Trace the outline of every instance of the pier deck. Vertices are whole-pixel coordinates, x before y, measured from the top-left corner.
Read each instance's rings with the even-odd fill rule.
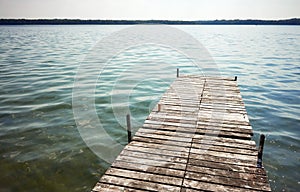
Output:
[[[234,79],[222,78],[184,76],[176,79],[161,98],[158,104],[152,111],[142,126],[136,133],[132,140],[123,150],[93,189],[92,192],[107,191],[170,191],[174,192],[213,191],[271,191],[265,170],[257,167],[257,159],[258,151],[255,142],[251,140],[253,133],[237,83]]]

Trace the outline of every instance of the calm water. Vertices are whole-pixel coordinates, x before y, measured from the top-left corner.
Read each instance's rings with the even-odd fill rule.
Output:
[[[85,145],[77,129],[72,110],[72,93],[74,80],[78,67],[99,39],[127,26],[0,26],[0,186],[0,191],[89,191],[110,164],[99,158]],[[253,139],[258,140],[258,135],[262,133],[267,135],[264,153],[264,162],[273,191],[297,191],[300,187],[300,138],[300,38],[300,27],[284,26],[176,26],[200,41],[210,53],[223,76],[237,76],[241,91],[255,135]],[[183,56],[166,48],[151,46],[139,46],[118,54],[111,62],[110,68],[104,70],[97,84],[95,103],[96,109],[103,126],[112,138],[123,146],[126,142],[127,138],[123,119],[116,118],[112,100],[118,106],[123,106],[122,100],[114,100],[115,96],[128,91],[126,82],[119,80],[123,73],[137,73],[129,70],[136,64],[148,64],[155,63],[158,67],[163,63],[165,67],[162,71],[175,74],[176,67],[181,67],[183,73],[201,73]],[[133,117],[135,130],[142,123],[155,103],[173,80],[171,76],[164,79],[138,79],[134,88],[130,88],[129,107]],[[117,86],[120,92],[112,90]]]

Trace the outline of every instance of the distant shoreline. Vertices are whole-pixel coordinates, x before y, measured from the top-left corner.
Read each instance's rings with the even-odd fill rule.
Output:
[[[291,18],[293,19],[277,20],[254,20],[250,19],[246,20],[205,20],[191,21],[169,20],[92,20],[70,19],[0,19],[0,25],[126,25],[149,24],[155,24],[178,25],[300,25],[300,18]]]

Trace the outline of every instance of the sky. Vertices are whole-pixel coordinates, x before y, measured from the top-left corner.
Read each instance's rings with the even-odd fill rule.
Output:
[[[300,0],[0,0],[0,18],[24,18],[31,19],[44,18],[49,19],[56,18],[60,19],[64,18],[73,19],[123,19],[144,20],[155,19],[178,20],[204,20],[227,19],[264,19],[268,20],[277,19],[300,18]]]

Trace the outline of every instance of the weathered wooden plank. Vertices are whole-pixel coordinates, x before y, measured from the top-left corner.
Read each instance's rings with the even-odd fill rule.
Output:
[[[251,135],[247,133],[246,134],[240,133],[230,132],[219,130],[205,129],[201,130],[203,129],[196,129],[196,134],[207,135],[216,136],[220,137],[231,138],[244,139],[249,140],[251,139]]]
[[[246,155],[230,153],[228,152],[214,151],[202,149],[199,149],[191,148],[190,152],[195,154],[204,155],[208,154],[209,155],[213,155],[219,157],[223,157],[235,159],[239,159],[253,161],[253,162],[257,161],[257,157],[256,156]]]
[[[188,164],[197,166],[201,167],[205,167],[219,169],[244,173],[254,174],[259,175],[264,175],[267,173],[263,170],[265,169],[257,168],[255,163],[252,161],[243,160],[237,159],[238,160],[228,158],[209,156],[211,155],[206,155],[199,157],[199,155],[193,154],[191,154],[191,158],[189,160]],[[197,159],[194,159],[195,155]]]
[[[245,121],[242,121],[230,120],[222,118],[223,119],[216,119],[208,118],[198,117],[198,122],[200,122],[215,123],[220,122],[220,124],[225,124],[240,125],[250,125],[250,123]]]
[[[221,88],[209,87],[205,87],[203,91],[204,92],[208,92],[212,93],[216,92],[216,94],[221,93],[219,92],[224,92],[226,94],[236,94],[240,93],[240,90],[233,87],[234,88],[230,87],[224,87],[226,88],[222,87]]]
[[[196,98],[196,97],[199,98],[203,90],[202,88],[198,88],[196,87],[193,89],[184,89],[180,87],[172,87],[172,89],[168,91],[164,94],[164,96],[166,95],[170,96],[171,95],[176,95],[182,98],[187,99],[192,99],[192,100]]]
[[[179,115],[164,113],[152,113],[154,114],[150,114],[147,119],[176,119],[190,121],[195,121],[195,122],[197,121],[197,117],[194,116],[190,117],[186,117],[183,115]]]
[[[200,79],[202,78],[197,79],[183,78],[179,77],[181,78],[177,78],[176,81],[175,81],[171,84],[178,84],[176,83],[180,84],[178,83],[182,84],[182,82],[187,82],[189,84],[203,84],[205,81],[205,79]]]
[[[115,161],[112,165],[111,167],[123,169],[121,168],[124,168],[137,171],[162,175],[182,177],[183,179],[185,171],[184,170],[174,169],[173,164],[163,164],[163,166],[160,166],[160,164],[156,165],[151,165],[135,163],[122,161]]]
[[[235,127],[235,128],[223,126],[217,126],[204,124],[206,125],[204,125],[200,123],[199,125],[198,123],[197,129],[218,130],[226,131],[228,132],[241,133],[248,134],[252,136],[253,134],[253,133],[252,129],[248,129]]]
[[[162,101],[170,101],[170,102],[172,101],[176,102],[177,101],[181,101],[183,103],[193,104],[197,104],[197,105],[201,102],[199,102],[201,98],[201,95],[194,95],[193,97],[187,98],[185,96],[176,94],[177,93],[169,93],[166,95],[162,95],[161,100]]]
[[[170,98],[170,96],[168,96],[168,100],[164,99],[164,96],[163,96],[160,101],[159,103],[163,104],[163,106],[170,106],[181,107],[183,106],[187,108],[198,108],[200,104],[199,100],[198,99],[200,98],[191,99],[193,100],[189,99],[188,101],[181,98]]]
[[[119,177],[115,176],[105,175],[101,178],[100,182],[103,183],[118,185],[127,187],[126,186],[134,188],[141,189],[156,191],[176,191],[180,192],[180,187],[173,186],[171,185],[161,184],[150,182],[143,181],[139,180],[132,179]]]
[[[218,106],[212,107],[214,106],[208,107],[204,106],[200,106],[199,109],[199,110],[214,111],[221,113],[235,113],[246,114],[246,110],[244,109],[229,108],[221,107],[216,107]]]
[[[143,132],[137,132],[135,135],[137,136],[149,138],[158,139],[173,141],[188,143],[190,143],[192,140],[192,138],[181,137],[177,137],[176,135],[171,136],[154,134],[150,134]]]
[[[225,176],[228,178],[232,178],[246,180],[246,181],[249,180],[264,184],[268,182],[267,177],[264,175],[259,175],[255,173],[241,172],[224,169],[221,169],[209,167],[198,166],[190,165],[191,164],[187,165],[187,171],[192,172],[206,174],[214,176],[214,175],[219,176]]]
[[[194,135],[194,142],[198,143],[202,143],[205,142],[210,144],[212,141],[216,141],[215,142],[219,141],[219,146],[220,144],[220,142],[225,144],[228,143],[230,144],[226,145],[227,146],[231,146],[243,148],[251,148],[251,149],[255,148],[255,144],[254,142],[249,140],[249,142],[246,140],[238,140],[237,138],[237,142],[235,145],[234,140],[235,139],[226,138],[214,137],[207,135]],[[159,135],[152,135],[151,137],[151,130],[150,130],[148,135],[147,132],[138,132],[137,131],[136,136],[141,136],[141,137],[145,136],[151,139],[163,139],[160,141],[170,140],[168,141],[174,140],[177,142],[178,140],[184,142],[189,142],[191,141],[190,136],[189,134],[180,134],[180,132],[171,132],[173,131],[168,132],[168,131],[157,132],[155,133]],[[181,136],[188,137],[186,138],[181,138]],[[166,136],[168,137],[164,137],[164,135]],[[180,144],[181,146],[183,145],[181,144]],[[172,143],[167,143],[170,144]]]
[[[243,107],[242,103],[229,103],[225,101],[223,102],[225,103],[217,103],[212,99],[205,99],[200,105],[200,109],[198,109],[202,111],[202,110],[218,112],[233,113],[243,113],[244,111],[245,115],[247,113],[245,107]],[[219,102],[218,100],[217,102]],[[221,100],[220,102],[222,102]]]
[[[187,158],[188,156],[188,152],[180,151],[172,151],[161,149],[149,148],[143,147],[139,147],[132,145],[128,144],[130,145],[127,145],[127,150],[134,151],[138,151],[147,153],[158,154],[166,155],[174,157],[180,157]]]
[[[208,91],[212,90],[212,91],[217,93],[222,91],[227,92],[238,92],[240,91],[238,86],[236,85],[225,84],[215,83],[205,83],[204,89],[203,90],[205,91],[210,90]]]
[[[207,135],[211,135],[220,137],[237,138],[247,139],[251,139],[251,134],[247,133],[242,133],[224,130],[215,128],[216,129],[202,128],[204,129],[196,128],[183,128],[179,126],[178,127],[174,126],[163,126],[159,128],[152,128],[152,127],[148,125],[144,126],[145,127],[141,128],[140,128],[139,132],[156,134],[163,135],[170,135],[180,137],[191,137],[195,134]]]
[[[222,92],[223,93],[228,94],[233,93],[235,94],[240,92],[239,88],[237,86],[231,85],[214,84],[212,84],[206,83],[203,89],[203,92],[209,92],[217,94]]]
[[[186,81],[187,80],[191,81],[191,78],[188,78],[190,77],[184,74],[181,74],[179,78],[177,78],[175,82]],[[204,83],[205,79],[204,76],[197,76],[199,77],[194,80],[191,82],[197,83],[198,82],[202,82],[203,81]]]
[[[153,128],[151,125],[147,124],[149,125],[144,125],[141,131],[142,132],[149,133],[153,133],[162,135],[177,136],[183,137],[187,137],[191,138],[196,132],[196,128],[185,128],[173,126],[162,126],[158,128]]]
[[[177,111],[190,112],[197,112],[198,110],[198,108],[187,107],[181,106],[176,106],[164,104],[164,107],[163,105],[162,111],[173,110]]]
[[[183,79],[187,78],[192,79],[192,78],[196,80],[194,81],[203,81],[207,80],[205,81],[215,80],[230,81],[234,81],[234,78],[229,77],[217,76],[201,76],[197,75],[183,74],[184,75],[180,75],[180,79]]]
[[[197,141],[197,138],[199,143],[199,140],[203,140],[204,139],[218,141],[223,142],[227,142],[241,144],[251,145],[255,146],[255,142],[251,140],[234,139],[230,138],[226,138],[212,137],[205,135],[194,135],[193,140]]]
[[[193,99],[192,98],[197,95],[201,95],[202,89],[202,88],[196,86],[189,88],[184,87],[180,86],[172,86],[172,89],[165,93],[168,94],[176,94],[180,96],[181,97]],[[188,86],[190,86],[189,84]]]
[[[207,85],[209,84],[205,85],[205,87],[203,91],[216,92],[234,93],[239,93],[240,91],[237,87],[231,86],[224,86],[218,85],[220,86],[216,85]]]
[[[180,118],[181,117],[174,118],[170,118],[167,116],[156,117],[154,116],[148,116],[147,120],[155,121],[164,122],[171,122],[178,123],[191,124],[195,125],[196,123],[196,119],[194,120],[192,120],[188,118],[182,118],[184,117]]]
[[[150,133],[154,134],[165,135],[181,137],[186,137],[191,138],[196,132],[196,128],[186,128],[171,126],[164,126],[160,128],[156,129],[148,126],[146,127],[140,128],[139,132]]]
[[[226,80],[220,79],[217,77],[205,77],[205,81],[206,83],[211,82],[216,82],[220,83],[221,82],[223,84],[228,84],[237,85],[237,82],[232,80],[228,81],[230,80]]]
[[[172,84],[169,90],[175,92],[177,92],[181,94],[185,94],[188,92],[181,92],[179,91],[185,90],[189,90],[191,92],[201,91],[203,89],[203,85],[199,84],[194,84],[189,82],[180,82],[180,84]],[[182,85],[182,83],[186,84],[184,85]]]
[[[236,187],[243,188],[246,190],[251,189],[263,191],[270,191],[270,189],[267,185],[266,187],[266,183],[256,182],[252,180],[248,180],[248,181],[238,178],[239,179],[234,178],[230,178],[225,175],[221,176],[205,174],[197,172],[198,173],[186,171],[185,179],[191,179],[203,182],[214,183],[219,184]]]
[[[247,149],[257,151],[256,146],[254,141],[248,140],[243,140],[227,138],[218,137],[214,137],[207,135],[194,135],[193,142],[194,143],[210,145],[223,146],[234,148]],[[166,138],[158,138],[150,137],[152,138],[141,137],[136,135],[133,139],[134,141],[135,139],[138,141],[145,142],[149,142],[161,144],[166,145],[164,144],[171,145],[187,147],[191,147],[189,143],[185,143],[174,141],[169,140],[169,138],[165,139]],[[175,140],[177,136],[181,136],[189,138],[191,134],[181,135],[179,134],[180,132],[179,133],[171,131],[164,131],[160,134],[163,135],[176,136]],[[236,140],[238,142],[233,142]]]
[[[160,114],[169,116],[170,115],[179,116],[183,116],[188,118],[193,117],[197,117],[198,111],[190,112],[186,112],[175,110],[165,110],[164,108],[163,112],[161,109],[158,113],[158,111],[153,111],[149,114],[151,115],[155,114],[159,115]]]
[[[178,85],[172,85],[171,89],[167,92],[166,91],[167,95],[169,93],[175,93],[181,95],[187,95],[187,96],[194,95],[198,95],[196,94],[200,95],[200,94],[203,90],[203,86],[196,85],[192,85],[192,84],[190,85],[186,85],[186,87]],[[188,87],[189,86],[191,87]],[[190,92],[190,95],[189,94]]]
[[[182,127],[195,128],[196,126],[196,122],[192,123],[183,123],[173,122],[161,121],[149,120],[145,120],[145,123],[150,124],[157,124],[166,125],[175,126]]]
[[[196,144],[198,143],[199,144],[207,145],[222,146],[230,148],[246,149],[254,151],[257,151],[255,144],[254,145],[244,144],[234,143],[230,142],[226,142],[226,138],[218,137],[213,137],[209,139],[193,139],[193,143]],[[221,138],[218,140],[214,138],[216,138]]]
[[[96,192],[100,191],[105,192],[145,192],[145,190],[141,190],[132,188],[129,188],[127,185],[126,187],[122,186],[117,186],[113,184],[106,184],[98,182],[92,190],[92,192]]]
[[[174,107],[178,109],[179,108],[183,107],[188,108],[199,108],[199,102],[198,104],[196,103],[186,103],[182,102],[179,98],[177,101],[160,101],[161,110],[162,109],[169,109],[170,107]]]
[[[207,81],[212,80],[216,80],[231,81],[235,81],[235,78],[234,77],[230,77],[216,76],[205,76],[205,78]]]
[[[246,118],[241,117],[241,119],[234,119],[234,117],[233,117],[230,119],[224,116],[219,116],[207,114],[205,115],[206,114],[202,115],[202,114],[198,116],[198,121],[209,122],[219,122],[217,121],[221,122],[224,121],[224,123],[231,122],[233,123],[231,124],[240,125],[250,125],[249,121],[246,120]]]
[[[120,153],[121,154],[117,157],[122,159],[119,160],[125,160],[123,159],[128,157],[137,158],[144,158],[146,159],[160,161],[165,162],[169,162],[182,164],[186,164],[187,162],[187,158],[177,157],[168,156],[159,154],[154,154],[142,152],[133,151],[129,151],[125,149]]]
[[[106,175],[118,176],[123,177],[141,180],[145,181],[149,181],[155,183],[167,184],[181,186],[181,185],[183,178],[176,177],[170,176],[161,175],[149,173],[141,172],[129,170],[117,168],[111,168],[106,171]]]
[[[183,187],[181,188],[181,192],[208,192],[200,189],[194,189]]]
[[[202,103],[199,108],[199,110],[200,110],[217,111],[233,113],[247,113],[245,108],[241,107],[236,107],[241,105],[222,105],[216,104]]]
[[[137,156],[131,156],[132,155],[130,153],[126,153],[128,154],[121,155],[115,160],[134,164],[140,164],[153,166],[158,167],[156,166],[162,167],[166,167],[170,168],[175,169],[185,170],[186,166],[186,164],[184,163],[180,163],[172,162],[172,158],[169,157],[169,161],[164,161],[167,159],[165,158],[161,158],[161,157],[153,159],[149,159],[144,156],[140,156],[136,157]],[[131,155],[130,156],[126,156],[129,155]],[[123,168],[126,169],[126,167]]]
[[[206,145],[196,143],[192,143],[192,148],[199,149],[204,149],[214,151],[219,151],[229,153],[238,154],[242,154],[252,156],[256,156],[257,158],[257,151],[246,149],[231,148],[226,146],[225,147],[223,146]]]
[[[170,93],[167,95],[163,95],[161,98],[162,101],[166,101],[166,102],[168,101],[173,103],[177,103],[179,102],[183,104],[199,105],[200,103],[201,95],[197,95],[197,94],[191,96],[190,95],[188,99],[187,96],[183,95],[179,95],[174,93]]]
[[[201,108],[214,109],[230,110],[245,111],[246,111],[245,106],[241,105],[232,105],[228,103],[226,105],[225,103],[221,104],[213,104],[205,103],[201,103],[200,106],[200,110]]]
[[[232,113],[223,113],[216,111],[215,111],[205,110],[207,111],[201,110],[198,114],[199,119],[211,118],[216,119],[224,119],[232,121],[240,121],[249,122],[249,120],[246,114]]]
[[[236,83],[237,82],[231,81],[232,82],[228,81],[211,81],[209,80],[205,82],[205,87],[211,87],[221,89],[219,88],[228,87],[232,87],[236,88],[238,87]]]
[[[221,192],[238,192],[245,191],[245,189],[238,188],[236,187],[228,186],[220,184],[211,183],[200,181],[199,181],[192,179],[184,179],[183,186],[187,188],[190,188],[198,190],[212,191]],[[250,191],[250,190],[251,189],[247,190]]]
[[[184,152],[188,153],[189,152],[189,148],[186,147],[174,146],[160,144],[148,143],[134,141],[130,143],[130,145],[149,148],[155,148],[153,149],[157,148],[165,150],[174,151]]]
[[[181,95],[179,95],[176,93],[170,93],[162,95],[161,99],[160,97],[160,103],[162,100],[162,102],[166,101],[167,102],[172,102],[181,101],[182,103],[189,104],[193,104],[198,105],[200,104],[200,100],[199,100],[201,97],[201,95],[194,95],[194,96],[190,98],[186,98]]]
[[[175,146],[190,147],[191,144],[187,142],[180,142],[172,140],[169,140],[157,138],[151,138],[136,136],[131,140],[136,141],[144,142],[149,143],[165,144],[163,145],[169,144],[167,145]],[[191,139],[190,140],[191,142]]]
[[[206,87],[210,86],[215,88],[226,87],[238,87],[236,82],[234,81],[227,81],[211,80],[206,80],[205,83],[205,87]]]
[[[183,186],[181,189],[181,192],[207,192],[207,190],[197,189],[195,189],[187,188]]]
[[[212,113],[216,113],[216,115],[222,114],[223,115],[229,115],[231,114],[236,115],[234,114],[239,115],[243,112],[241,110],[236,112],[232,110],[227,110],[224,108],[225,109],[215,108],[207,108],[203,107],[202,108],[203,102],[201,106],[200,104],[200,108],[199,113],[202,113],[200,112],[205,113],[203,112]],[[245,112],[242,114],[246,115],[247,114],[245,109]],[[214,106],[218,106],[217,104]]]
[[[225,103],[228,103],[229,101],[230,100],[222,99],[206,98],[202,98],[202,103],[209,104],[213,104],[217,105]],[[245,104],[241,101],[230,101],[230,105],[243,105]]]
[[[235,124],[228,124],[220,122],[213,122],[201,121],[197,121],[197,125],[200,126],[205,126],[220,127],[230,129],[228,128],[235,130],[235,129],[239,130],[240,129],[248,131],[251,133],[252,132],[252,128],[249,124],[245,125]]]
[[[189,97],[192,95],[201,95],[201,93],[203,90],[203,86],[199,85],[191,84],[189,85],[173,85],[172,84],[171,89],[170,89],[165,93],[167,94],[171,93],[175,93],[182,96],[185,95],[187,95]]]
[[[234,92],[230,94],[228,92],[226,95],[225,90],[223,93],[220,89],[220,92],[212,92],[213,90],[211,91],[204,91],[202,95],[202,98],[201,103],[204,100],[213,100],[217,102],[220,101],[224,101],[224,103],[243,103],[243,101],[241,97],[238,97],[232,94],[239,94]]]
[[[178,92],[182,90],[181,88],[178,88],[178,90],[170,91],[164,94],[163,96],[166,100],[171,99],[174,97],[177,98],[181,98],[187,100],[187,99],[198,100],[199,102],[198,98],[202,95],[206,97],[207,96],[217,97],[224,98],[231,98],[239,100],[243,99],[242,98],[240,94],[239,90],[229,89],[223,88],[225,89],[219,88],[220,89],[207,88],[203,90],[200,91],[196,90],[184,90],[189,93],[189,97],[185,97],[185,94],[181,92]]]
[[[220,100],[225,100],[229,101],[230,99],[230,103],[232,101],[242,101],[242,100],[241,96],[236,93],[236,95],[231,93],[232,94],[227,93],[227,95],[224,91],[223,93],[221,92],[218,93],[214,92],[203,92],[202,98],[208,98]]]
[[[175,131],[187,132],[187,133],[191,132],[195,132],[195,131],[197,128],[196,123],[192,124],[188,124],[188,126],[179,126],[183,124],[183,123],[172,124],[168,124],[168,121],[167,123],[163,123],[163,121],[158,121],[154,123],[150,122],[151,123],[145,123],[143,126],[143,128],[150,129],[163,130],[176,132]],[[186,125],[185,123],[184,125]],[[193,126],[190,126],[191,125]]]
[[[205,84],[205,88],[211,88],[215,90],[226,89],[230,89],[228,90],[233,89],[235,90],[238,89],[237,85],[233,84],[216,83],[212,82],[206,82]]]
[[[200,109],[196,107],[187,107],[168,105],[162,104],[164,105],[161,105],[160,113],[161,112],[166,113],[175,112],[180,113],[178,112],[183,113],[194,113],[199,111],[196,109]]]

